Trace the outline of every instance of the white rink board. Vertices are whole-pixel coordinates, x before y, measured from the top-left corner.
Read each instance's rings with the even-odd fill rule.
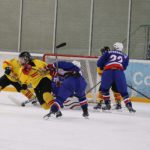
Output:
[[[128,84],[132,86],[134,88],[141,92],[150,97],[150,62],[146,60],[130,60],[129,66],[127,70],[125,71],[127,79]],[[3,72],[2,66],[2,62],[7,59],[11,59],[18,56],[19,53],[11,52],[0,52],[0,66],[1,64],[0,71],[0,75],[2,75],[4,71]],[[133,90],[128,89],[131,97],[132,96],[143,97],[137,93]],[[36,54],[34,53],[31,55],[36,56],[42,59],[43,54]],[[96,90],[97,91],[98,91],[98,85],[96,89],[94,89],[94,94]],[[97,77],[97,84],[99,81],[99,77]],[[96,84],[95,83],[94,81],[92,85]]]

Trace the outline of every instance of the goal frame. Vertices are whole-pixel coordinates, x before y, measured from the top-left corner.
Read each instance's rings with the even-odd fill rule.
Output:
[[[47,53],[43,55],[43,62],[44,60],[47,64],[47,58],[49,59],[50,57],[56,61],[63,60],[63,59],[67,61],[71,61],[75,60],[79,61],[77,60],[85,61],[85,66],[83,68],[85,69],[86,67],[86,71],[85,72],[87,73],[88,81],[88,85],[86,91],[86,92],[93,87],[100,81],[100,77],[97,72],[96,69],[97,68],[96,65],[97,59],[98,61],[98,56],[92,56],[80,55],[64,54],[57,54],[51,53]],[[91,102],[96,102],[97,93],[99,88],[99,85],[97,86],[90,91],[87,95],[88,100]],[[95,72],[94,77],[96,79],[93,79],[93,75],[91,74],[94,73],[87,70],[90,69],[88,70],[92,69],[89,67],[92,66],[88,63],[92,62],[96,63],[94,65],[95,69],[94,68]],[[82,68],[82,63],[81,66]],[[87,81],[87,78],[86,79]]]

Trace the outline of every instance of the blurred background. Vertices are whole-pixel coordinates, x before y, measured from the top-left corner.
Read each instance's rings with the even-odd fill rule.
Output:
[[[61,49],[58,53],[63,54],[70,54],[87,55],[94,56],[99,55],[99,49],[104,46],[112,46],[116,41],[123,42],[125,48],[125,52],[133,59],[150,59],[150,0],[0,0],[0,51],[18,52],[22,51],[27,50],[34,53],[55,53],[54,46],[62,42],[66,42],[67,46]]]

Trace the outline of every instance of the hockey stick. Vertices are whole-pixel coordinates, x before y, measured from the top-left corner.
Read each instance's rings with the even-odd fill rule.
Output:
[[[57,45],[56,47],[57,49],[62,47],[66,46],[66,42],[64,42],[62,43]]]
[[[131,86],[127,84],[127,86],[131,89],[135,91],[141,95],[149,100],[150,100],[150,97],[147,96],[141,92],[137,90]]]
[[[54,54],[56,54],[56,63],[57,61],[57,49],[61,48],[65,46],[66,46],[66,42],[62,42],[64,43],[61,43],[57,45],[56,46],[54,50]]]
[[[62,43],[57,45],[54,50],[54,54],[56,55],[55,59],[56,65],[56,73],[58,73],[58,60],[57,53],[58,55],[57,51],[58,49],[63,47],[66,46],[66,42],[64,42]],[[59,76],[58,79],[59,81]]]
[[[100,80],[99,82],[87,91],[86,94],[87,94],[93,90],[95,88],[102,82]]]
[[[57,45],[54,50],[54,54],[56,55],[56,63],[57,67],[55,68],[58,68],[58,60],[57,56],[58,52],[57,54],[57,49],[61,48],[65,46],[66,46],[66,42],[64,42],[62,43]]]

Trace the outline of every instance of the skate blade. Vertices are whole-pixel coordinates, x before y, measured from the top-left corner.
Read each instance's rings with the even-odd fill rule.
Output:
[[[108,113],[112,113],[112,111],[110,110],[106,110],[102,109],[102,112]]]
[[[128,111],[132,114],[136,113],[136,110],[132,111]]]
[[[44,116],[43,117],[44,120],[49,120],[50,117],[51,119],[51,114],[48,114]]]
[[[43,117],[44,120],[49,120],[51,118],[56,118],[57,119],[62,118],[62,114],[61,116],[56,116],[56,115],[52,113],[53,114],[48,114]]]
[[[89,119],[89,116],[86,116],[83,118],[88,119]]]

